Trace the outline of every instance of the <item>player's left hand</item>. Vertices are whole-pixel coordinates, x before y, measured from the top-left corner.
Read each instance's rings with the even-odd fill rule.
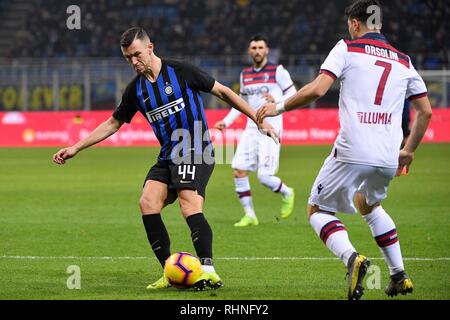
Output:
[[[276,109],[276,104],[274,103],[266,103],[259,108],[256,113],[257,122],[260,123],[262,123],[265,117],[271,117],[279,115],[279,113]]]
[[[222,120],[217,122],[216,122],[214,126],[214,128],[219,129],[221,131],[223,131],[226,127],[226,125],[224,121]]]
[[[404,149],[402,149],[401,151],[400,149],[399,159],[398,170],[397,168],[396,176],[400,176],[402,174],[407,175],[409,172],[409,168],[414,158],[414,153],[408,151]]]
[[[280,143],[280,139],[278,131],[273,128],[270,124],[265,121],[261,121],[263,122],[258,123],[258,126],[259,132],[272,138],[276,144],[279,144]]]

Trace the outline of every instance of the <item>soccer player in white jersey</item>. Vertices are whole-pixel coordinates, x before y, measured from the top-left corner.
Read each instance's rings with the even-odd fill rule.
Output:
[[[232,164],[234,175],[235,189],[245,214],[234,226],[239,227],[254,226],[259,224],[253,205],[249,180],[249,171],[257,171],[257,176],[262,185],[282,195],[281,218],[286,218],[290,216],[293,210],[295,194],[293,189],[284,184],[280,178],[275,175],[278,170],[280,150],[280,145],[259,134],[257,126],[247,120],[247,125],[238,145]],[[280,102],[292,96],[297,91],[288,71],[281,65],[272,64],[268,62],[269,47],[267,38],[262,35],[255,35],[250,39],[248,53],[253,61],[253,66],[242,70],[240,77],[240,94],[255,110],[267,102]],[[214,127],[221,130],[230,126],[241,113],[232,109],[224,119],[216,123]],[[281,135],[283,125],[283,119],[281,115],[267,120]]]
[[[381,13],[380,4],[374,0],[358,0],[346,9],[348,27],[352,40],[338,42],[326,59],[317,78],[299,90],[294,96],[283,103],[265,105],[257,111],[258,120],[306,105],[325,95],[335,80],[340,79],[339,115],[341,127],[331,153],[324,163],[312,187],[308,209],[310,223],[323,242],[348,267],[349,279],[348,299],[360,299],[363,292],[362,282],[369,265],[368,259],[358,253],[350,241],[344,224],[334,215],[338,212],[356,213],[355,204],[369,226],[389,268],[391,280],[385,291],[388,296],[412,292],[413,284],[405,271],[395,224],[380,202],[386,198],[388,186],[393,177],[404,169],[408,170],[418,146],[428,126],[432,113],[425,84],[413,66],[409,57],[392,47],[381,33],[381,14],[378,23],[370,24],[373,11],[367,7],[375,5]],[[400,150],[402,135],[401,123],[403,106],[405,97],[409,99],[416,112],[415,119],[410,135],[404,147]]]

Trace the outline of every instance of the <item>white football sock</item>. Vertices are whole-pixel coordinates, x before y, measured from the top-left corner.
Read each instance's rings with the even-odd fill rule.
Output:
[[[214,266],[210,265],[202,265],[202,270],[206,272],[215,272],[215,270]]]
[[[250,185],[248,175],[247,177],[239,178],[234,178],[235,185],[235,189],[238,196],[241,204],[244,210],[245,214],[246,215],[252,218],[256,218],[256,215],[254,211],[251,193],[250,189]]]
[[[272,175],[258,175],[258,178],[262,184],[270,189],[274,192],[280,192],[285,197],[289,196],[292,194],[292,190],[288,186],[283,183],[279,177]]]
[[[404,270],[404,266],[399,242],[395,224],[391,218],[381,206],[377,206],[370,214],[363,216],[364,220],[367,222],[388,266],[391,275],[395,274]]]
[[[347,231],[343,223],[339,219],[332,215],[321,212],[315,212],[310,218],[310,223],[318,236],[319,236],[328,248],[338,257],[342,260],[346,267],[350,256],[356,251],[349,239]]]

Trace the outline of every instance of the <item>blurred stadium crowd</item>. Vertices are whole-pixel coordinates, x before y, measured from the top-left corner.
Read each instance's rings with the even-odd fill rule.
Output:
[[[29,13],[21,30],[17,30],[7,57],[29,57],[34,58],[57,57],[121,57],[118,38],[123,31],[131,26],[143,26],[148,30],[159,54],[175,56],[187,56],[244,55],[248,39],[253,33],[265,33],[270,37],[271,47],[279,49],[280,55],[326,54],[340,38],[348,38],[343,11],[350,1],[306,0],[273,1],[269,0],[237,0],[229,1],[207,0],[113,0],[80,1],[65,0],[35,0],[33,9]],[[393,45],[411,55],[417,67],[427,69],[438,69],[449,66],[450,23],[450,1],[438,0],[385,0],[383,31]],[[81,9],[81,29],[68,32],[66,25],[67,16],[66,7],[76,3]]]

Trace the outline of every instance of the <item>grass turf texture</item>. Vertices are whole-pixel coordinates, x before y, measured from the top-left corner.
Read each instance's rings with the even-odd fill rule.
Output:
[[[145,290],[146,285],[160,277],[162,272],[148,244],[138,208],[143,179],[156,157],[158,148],[97,148],[84,151],[63,166],[52,165],[51,156],[57,148],[15,149],[0,149],[1,168],[0,181],[0,299],[346,299],[345,267],[326,248],[313,231],[306,219],[305,210],[308,195],[315,176],[331,148],[327,146],[286,147],[282,148],[282,157],[279,175],[286,183],[296,189],[297,202],[294,214],[287,220],[279,221],[280,197],[261,186],[252,174],[251,181],[253,198],[260,226],[248,228],[232,227],[243,213],[235,193],[230,165],[217,165],[208,186],[205,213],[214,232],[214,249],[216,269],[224,281],[224,288],[201,292],[183,291],[172,288],[156,291]],[[421,145],[409,175],[394,179],[384,206],[396,222],[404,258],[429,258],[448,257],[443,260],[406,260],[405,265],[416,286],[414,294],[396,299],[450,299],[450,241],[448,236],[450,212],[450,144]],[[360,217],[340,214],[340,218],[347,226],[352,242],[361,253],[377,259],[371,261],[381,269],[381,289],[366,290],[363,299],[386,299],[383,289],[388,283],[388,271],[368,227]],[[173,251],[186,251],[194,253],[189,230],[176,204],[165,208],[163,217],[171,237]],[[81,272],[81,290],[69,290],[66,286],[69,265],[79,265]],[[295,257],[278,260],[272,257]],[[308,260],[303,257],[326,258]],[[255,260],[250,257],[270,257]],[[110,259],[98,257],[123,257]]]

